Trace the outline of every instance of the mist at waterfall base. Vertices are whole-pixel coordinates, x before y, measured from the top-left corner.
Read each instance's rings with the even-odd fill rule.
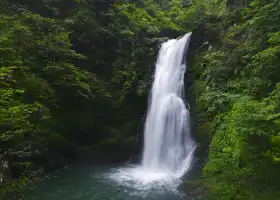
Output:
[[[46,176],[33,190],[26,191],[26,195],[29,197],[42,200],[46,199],[51,200],[98,200],[102,199],[119,200],[167,200],[194,199],[180,193],[178,188],[182,182],[182,177],[186,174],[191,177],[193,173],[187,173],[191,166],[192,162],[195,145],[190,135],[189,118],[189,113],[184,100],[184,73],[186,69],[186,55],[191,34],[190,33],[178,39],[173,39],[163,43],[157,59],[153,82],[148,105],[148,110],[144,128],[144,146],[142,162],[138,165],[120,166],[73,166],[56,172]]]
[[[120,168],[115,172],[109,175],[109,178],[115,180],[118,184],[122,184],[136,188],[140,194],[144,194],[152,188],[165,189],[173,192],[177,192],[178,187],[182,182],[181,177],[190,169],[195,148],[194,142],[191,138],[190,132],[189,113],[184,101],[184,75],[186,68],[186,54],[190,40],[191,32],[179,39],[172,39],[162,44],[157,60],[153,84],[150,95],[147,115],[144,130],[144,147],[142,163],[137,166],[132,166],[124,168]]]

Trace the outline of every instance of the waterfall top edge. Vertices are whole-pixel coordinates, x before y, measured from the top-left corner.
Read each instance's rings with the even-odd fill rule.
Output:
[[[192,32],[188,32],[190,33],[187,33],[184,35],[178,37],[177,40],[179,40],[185,37],[190,37],[192,34]]]

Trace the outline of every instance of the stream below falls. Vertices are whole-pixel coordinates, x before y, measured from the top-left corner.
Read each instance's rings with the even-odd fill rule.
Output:
[[[178,189],[183,180],[168,176],[160,172],[150,172],[138,167],[130,166],[125,167],[109,166],[72,166],[45,176],[42,181],[35,182],[35,187],[31,186],[24,194],[27,199],[46,200],[143,200],[141,199],[150,200],[192,200],[194,199]]]

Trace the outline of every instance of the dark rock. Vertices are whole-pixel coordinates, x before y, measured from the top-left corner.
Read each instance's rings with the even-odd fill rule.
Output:
[[[57,169],[62,168],[66,165],[72,162],[65,154],[61,153],[48,152],[50,153],[48,154],[44,157],[44,161],[42,163],[44,167],[44,171],[52,171]]]
[[[2,186],[5,182],[6,180],[11,178],[11,174],[10,167],[8,161],[3,157],[5,156],[0,155],[0,187],[2,187]]]
[[[27,177],[36,177],[42,175],[43,175],[44,171],[44,167],[42,166],[38,169],[28,171],[27,175],[29,176]]]
[[[193,198],[195,200],[205,200],[204,196],[207,189],[208,188],[201,183],[197,181],[187,181],[183,184],[182,188],[186,194],[187,194]]]

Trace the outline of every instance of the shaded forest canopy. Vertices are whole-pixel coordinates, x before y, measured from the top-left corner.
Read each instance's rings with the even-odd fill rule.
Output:
[[[110,0],[0,0],[0,7],[0,197],[8,191],[16,193],[35,176],[62,166],[70,162],[116,162],[124,160],[139,153],[142,119],[145,114],[148,92],[152,79],[154,64],[159,46],[168,39],[178,37],[188,32],[193,31],[189,54],[189,69],[186,76],[189,100],[195,125],[195,139],[207,149],[208,158],[203,169],[202,177],[194,184],[204,185],[204,195],[211,200],[275,200],[280,198],[280,190],[278,182],[280,178],[280,75],[280,3],[276,0],[227,1],[223,0],[135,0],[127,1]]]

